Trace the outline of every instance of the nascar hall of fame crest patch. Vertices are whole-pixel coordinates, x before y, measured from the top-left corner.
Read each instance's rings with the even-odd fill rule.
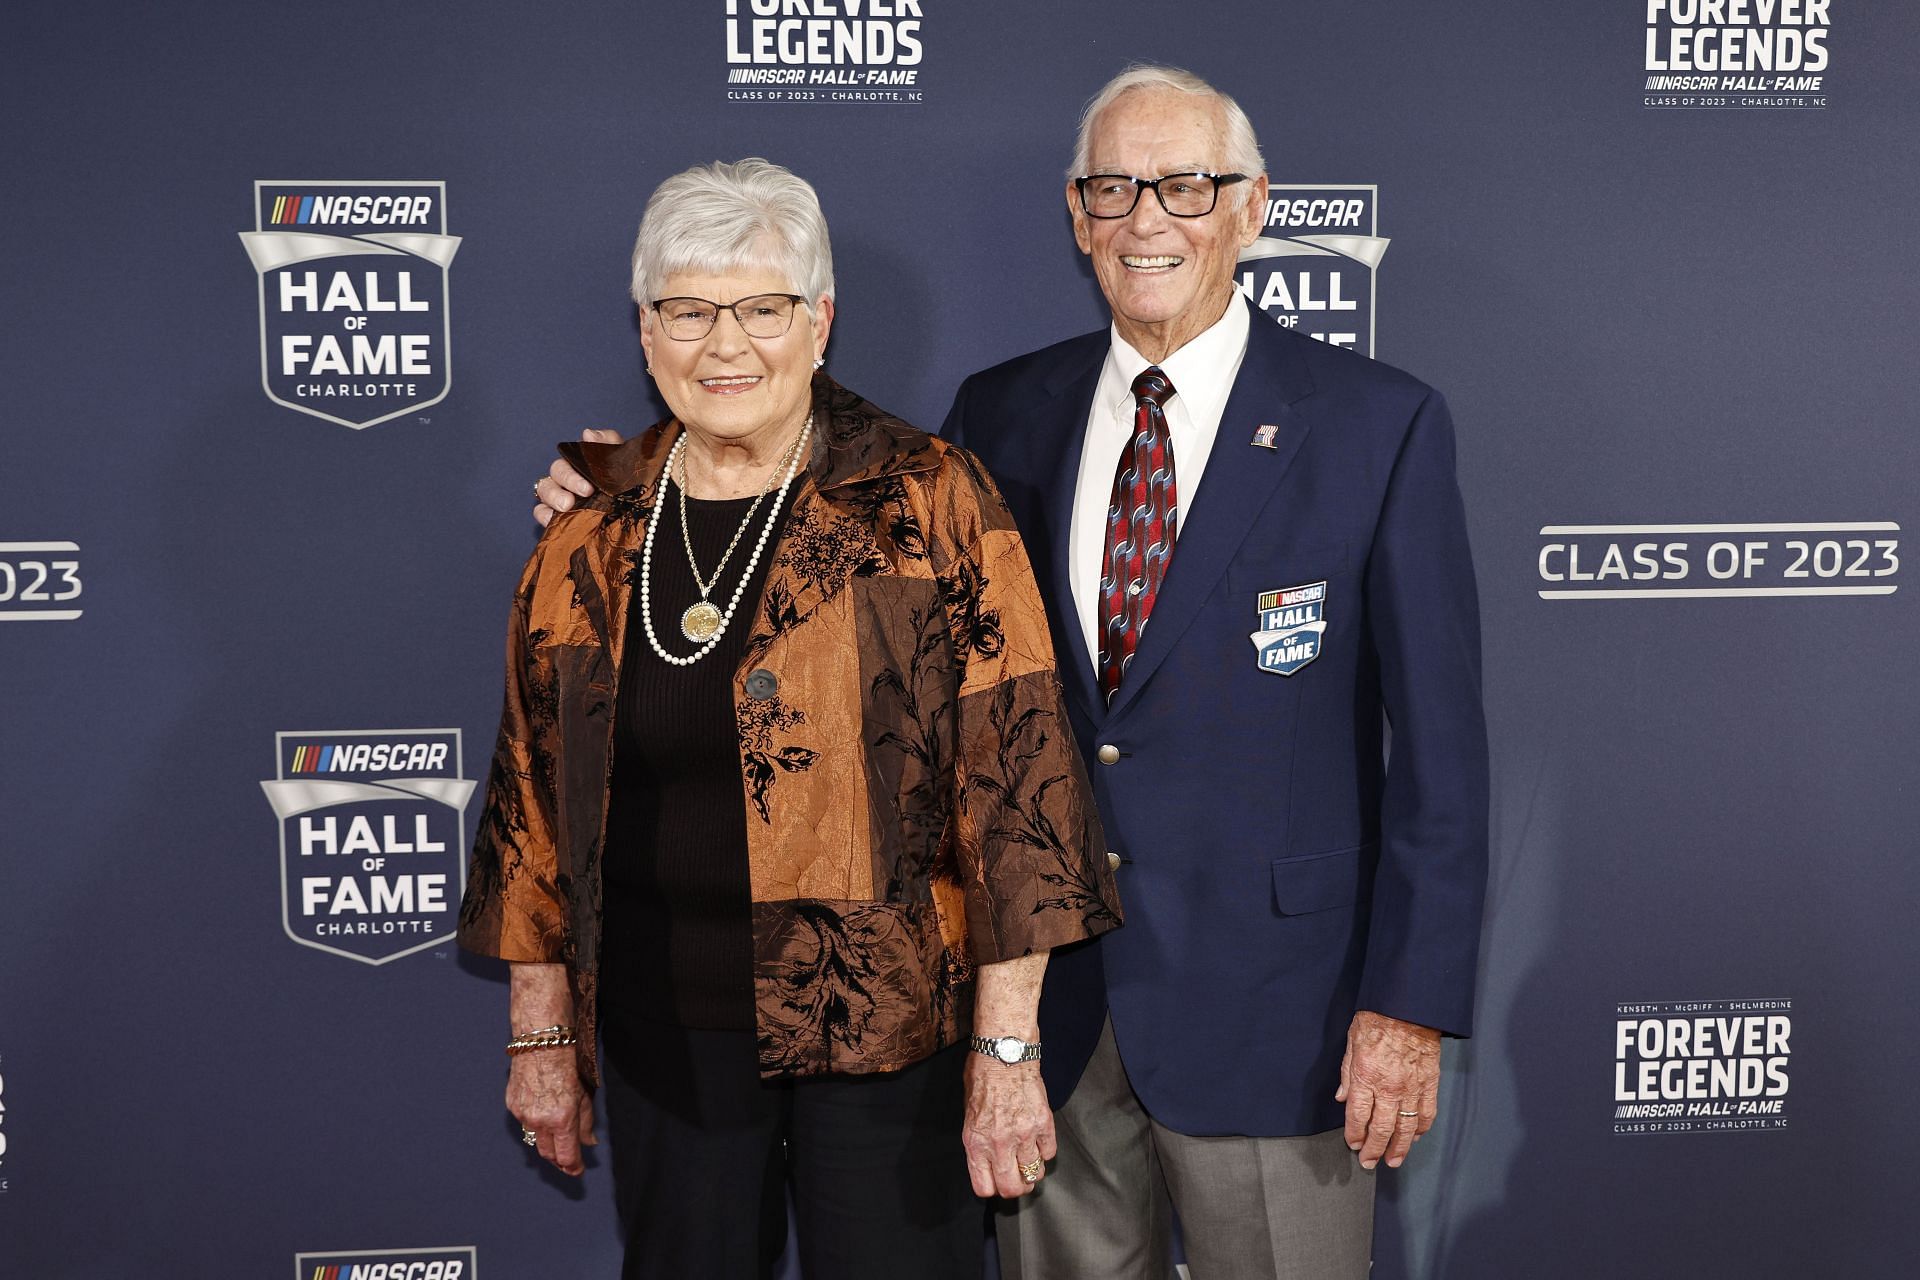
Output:
[[[1259,593],[1257,601],[1259,628],[1250,637],[1256,649],[1258,666],[1261,671],[1289,677],[1319,656],[1326,625],[1324,611],[1327,583],[1321,581]]]
[[[239,233],[259,279],[262,379],[267,397],[277,404],[357,430],[440,402],[450,387],[447,271],[462,240],[445,234],[445,182],[367,182],[263,181],[255,182],[256,231]]]
[[[477,1273],[477,1249],[473,1245],[436,1248],[303,1252],[295,1255],[295,1280],[475,1280]]]
[[[1238,283],[1242,292],[1281,324],[1336,346],[1348,347],[1370,357],[1375,356],[1375,275],[1390,241],[1377,235],[1378,185],[1327,186],[1274,184],[1270,187],[1264,233],[1240,253]]]
[[[261,784],[280,823],[283,926],[294,942],[376,965],[442,943],[454,933],[465,874],[464,810],[476,783],[463,778],[461,735],[459,729],[292,732],[276,733],[277,777]]]

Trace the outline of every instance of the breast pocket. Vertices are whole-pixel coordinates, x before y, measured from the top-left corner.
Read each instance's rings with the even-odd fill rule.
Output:
[[[1274,907],[1281,916],[1298,916],[1350,906],[1370,898],[1374,868],[1378,855],[1377,841],[1350,848],[1299,855],[1274,860],[1271,865]]]

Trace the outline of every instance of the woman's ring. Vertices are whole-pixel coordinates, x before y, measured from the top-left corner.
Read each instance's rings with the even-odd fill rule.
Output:
[[[1417,1118],[1422,1114],[1418,1111],[1411,1111],[1401,1110],[1396,1113],[1401,1117],[1406,1118]]]
[[[1019,1172],[1026,1183],[1031,1184],[1035,1183],[1039,1180],[1044,1167],[1044,1162],[1038,1158],[1030,1162],[1018,1165]]]
[[[533,1130],[522,1127],[521,1137],[524,1144],[530,1147],[537,1146],[537,1134]]]

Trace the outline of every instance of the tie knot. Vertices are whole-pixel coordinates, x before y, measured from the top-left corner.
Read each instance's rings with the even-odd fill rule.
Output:
[[[1174,388],[1164,372],[1157,366],[1149,366],[1131,383],[1131,390],[1137,400],[1149,402],[1163,407],[1174,393]]]

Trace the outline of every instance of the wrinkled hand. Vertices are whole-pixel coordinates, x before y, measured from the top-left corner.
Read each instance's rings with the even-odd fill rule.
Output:
[[[1384,1155],[1388,1168],[1400,1168],[1415,1141],[1429,1131],[1436,1118],[1441,1046],[1440,1031],[1364,1010],[1357,1012],[1350,1025],[1336,1100],[1346,1102],[1345,1135],[1349,1148],[1358,1152],[1362,1168],[1374,1169]]]
[[[584,1171],[581,1146],[597,1145],[592,1104],[578,1073],[572,1048],[552,1048],[518,1054],[512,1058],[505,1105],[522,1127],[537,1134],[537,1153],[563,1172],[578,1178]]]
[[[1037,1062],[1005,1065],[969,1051],[965,1074],[966,1112],[962,1137],[974,1193],[983,1198],[997,1195],[1013,1199],[1028,1194],[1035,1186],[1024,1179],[1018,1166],[1053,1159],[1057,1153],[1053,1117]]]
[[[536,482],[535,491],[539,501],[533,509],[534,518],[543,528],[557,515],[573,509],[578,499],[592,496],[595,487],[564,458],[555,458],[547,475]],[[584,429],[581,436],[583,441],[613,444],[619,444],[622,438],[616,430]]]

